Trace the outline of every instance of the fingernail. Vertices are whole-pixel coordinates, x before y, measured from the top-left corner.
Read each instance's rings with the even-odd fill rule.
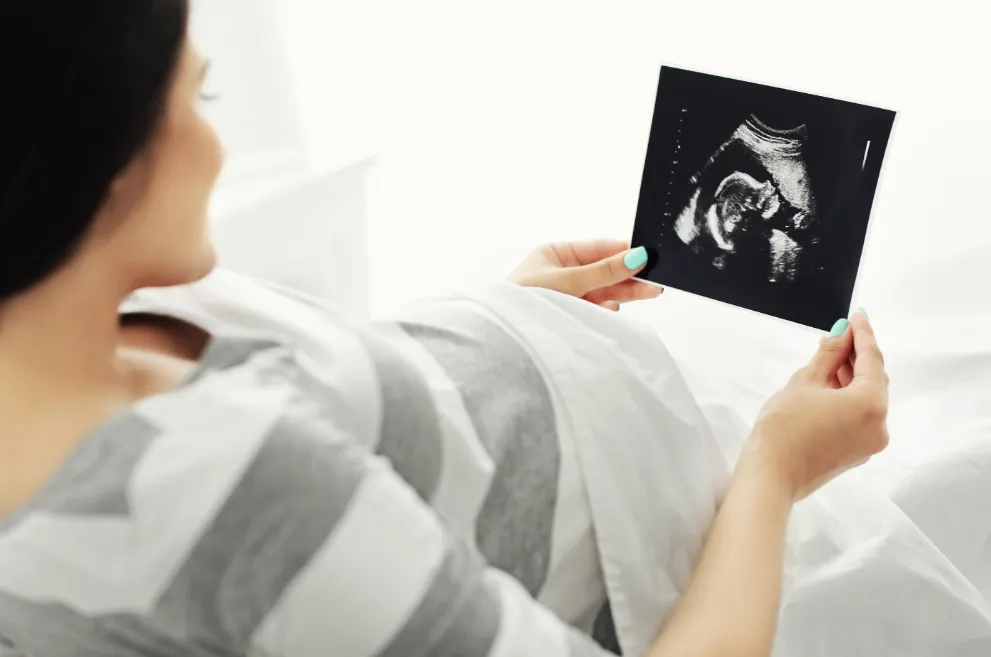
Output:
[[[624,263],[628,270],[635,270],[644,265],[648,259],[648,255],[645,247],[641,246],[630,251],[624,258]]]
[[[859,311],[865,318],[869,319],[869,316],[865,309],[862,306],[861,308],[860,306]]]
[[[829,333],[829,337],[832,338],[838,337],[844,334],[848,327],[849,322],[846,318],[841,318],[835,322],[831,329]]]

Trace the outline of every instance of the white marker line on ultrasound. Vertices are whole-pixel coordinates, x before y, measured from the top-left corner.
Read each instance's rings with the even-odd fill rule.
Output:
[[[862,171],[865,167],[866,163],[866,161],[869,151],[871,142],[867,141],[863,160],[862,165]]]

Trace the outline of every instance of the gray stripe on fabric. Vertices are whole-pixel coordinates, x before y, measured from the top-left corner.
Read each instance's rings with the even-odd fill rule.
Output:
[[[544,378],[530,356],[507,331],[483,316],[462,314],[457,317],[458,326],[439,327],[402,322],[401,327],[432,355],[461,393],[464,405],[479,437],[497,467],[476,524],[476,537],[479,549],[492,565],[515,577],[535,597],[546,580],[549,569],[560,466],[560,459],[553,402]]]
[[[298,392],[288,403],[288,411],[295,417],[295,421],[309,425],[310,435],[350,435],[365,444],[360,417],[349,402],[339,391],[323,382],[298,363],[296,349],[286,346],[270,350],[252,362],[252,368],[260,383],[267,385],[280,385],[287,384]]]
[[[26,657],[26,654],[17,649],[7,638],[0,634],[0,657]]]
[[[130,516],[130,503],[127,497],[128,485],[138,464],[154,440],[161,432],[160,428],[137,412],[131,411],[112,418],[100,426],[80,443],[79,447],[67,458],[50,485],[42,490],[29,505],[14,516],[0,520],[0,529],[14,524],[31,511],[40,510],[68,516]],[[214,337],[209,344],[198,368],[184,385],[190,385],[209,372],[226,369],[240,365],[259,352],[275,347],[279,344],[267,339]]]
[[[96,516],[130,516],[130,503],[127,497],[128,484],[138,463],[154,440],[160,433],[160,429],[136,413],[126,413],[110,420],[82,442],[77,450],[67,458],[50,485],[43,490],[30,505],[31,510],[42,510],[61,515]]]
[[[422,374],[387,343],[370,334],[361,334],[360,338],[375,366],[380,386],[382,402],[382,414],[377,453],[389,459],[394,469],[418,494],[425,502],[430,503],[439,486],[443,466],[444,452],[442,428],[433,396]]]
[[[150,627],[141,619],[131,615],[87,617],[63,605],[51,604],[36,604],[0,592],[0,619],[13,644],[26,655],[45,657],[210,657],[234,655],[224,651],[213,651],[187,646]]]
[[[289,345],[280,345],[255,358],[251,365],[260,383],[268,384],[288,384],[300,392],[290,403],[300,409],[294,413],[299,420],[311,419],[310,423],[324,424],[331,423],[334,427],[333,434],[350,435],[364,445],[373,444],[368,439],[365,420],[360,413],[356,413],[353,400],[334,386],[322,380],[308,368],[300,364],[300,355],[309,358],[305,351]]]
[[[404,626],[378,657],[489,657],[500,628],[501,602],[498,592],[484,577],[484,562],[471,548],[461,541],[450,549],[432,585],[416,610]]]
[[[252,636],[294,578],[309,564],[345,513],[365,473],[358,447],[351,444],[334,442],[328,434],[334,428],[295,422],[289,413],[280,420],[160,600],[149,621],[172,635],[184,638],[194,645],[212,648],[224,647],[239,655],[247,651]]]
[[[312,408],[305,393],[292,400],[158,601],[152,610],[140,616],[126,613],[88,617],[60,604],[38,604],[0,592],[0,628],[14,644],[33,655],[56,657],[244,657],[254,633],[294,579],[315,557],[344,515],[364,476],[364,450],[348,442],[335,440],[339,430],[328,421],[306,415]],[[272,351],[274,363],[281,356]]]
[[[568,627],[567,634],[567,653],[568,657],[604,657],[607,653],[588,637],[573,629]]]

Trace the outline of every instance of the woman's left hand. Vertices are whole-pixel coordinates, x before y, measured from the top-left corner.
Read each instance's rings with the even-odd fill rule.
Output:
[[[525,259],[510,276],[510,280],[522,286],[545,288],[578,297],[612,310],[619,310],[619,304],[656,297],[663,292],[663,288],[643,281],[632,279],[647,264],[647,252],[642,246],[631,250],[628,243],[616,240],[596,240],[592,241],[558,243],[542,246]]]

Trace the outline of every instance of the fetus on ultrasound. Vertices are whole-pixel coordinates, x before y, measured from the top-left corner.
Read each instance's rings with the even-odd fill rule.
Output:
[[[808,184],[802,146],[803,130],[775,131],[752,117],[712,157],[703,169],[693,178],[696,188],[689,202],[675,223],[675,232],[681,240],[718,270],[763,279],[770,283],[795,281],[805,270],[807,262],[805,251],[816,243],[814,201]]]

